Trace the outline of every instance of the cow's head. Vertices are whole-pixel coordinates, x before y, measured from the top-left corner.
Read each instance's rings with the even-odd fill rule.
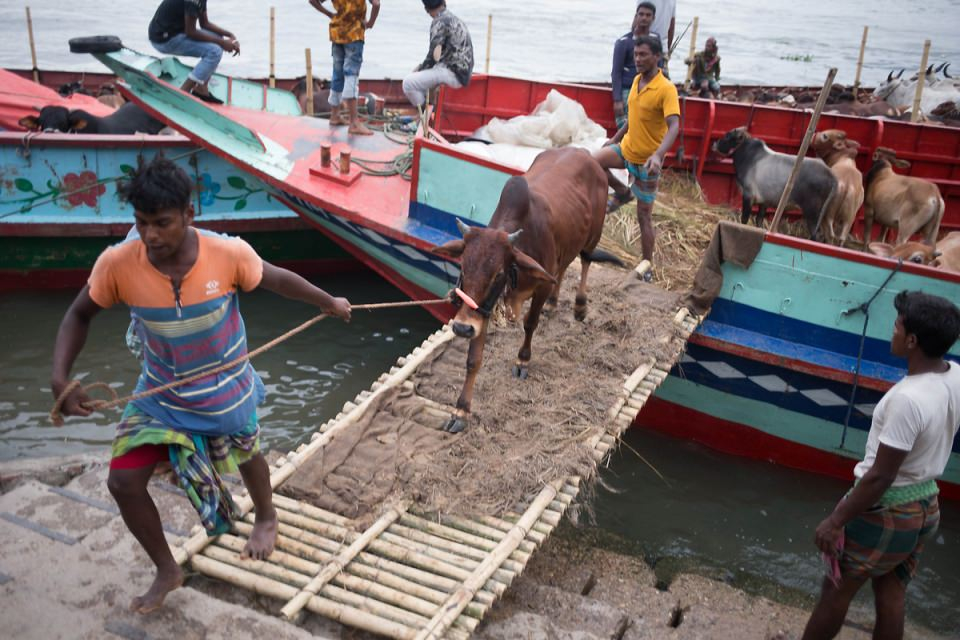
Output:
[[[895,259],[901,259],[907,262],[925,265],[931,264],[935,259],[941,256],[941,252],[937,251],[935,247],[919,242],[910,241],[896,246],[880,242],[871,242],[868,246],[870,252],[877,256]]]
[[[26,129],[32,131],[55,132],[68,132],[82,130],[87,124],[86,119],[77,111],[72,112],[61,106],[47,106],[42,108],[37,116],[27,116],[19,120],[19,124]]]
[[[855,159],[860,147],[859,143],[848,138],[845,131],[837,129],[828,129],[818,133],[813,137],[812,145],[817,156],[823,158],[828,158],[837,154]]]
[[[518,230],[511,233],[498,229],[469,227],[458,219],[456,224],[464,237],[460,240],[454,240],[433,249],[435,254],[461,260],[461,275],[453,302],[460,308],[451,327],[457,336],[471,339],[482,335],[488,318],[497,301],[506,292],[509,306],[521,279],[556,283],[555,279],[535,260],[517,248],[515,244],[523,230]]]
[[[896,153],[893,149],[878,146],[873,155],[873,159],[875,163],[884,163],[903,169],[909,168],[911,164],[909,161],[897,158]]]
[[[906,85],[909,81],[901,79],[905,69],[901,69],[896,75],[892,70],[888,75],[888,78],[874,89],[874,96],[880,99],[886,99],[891,96],[896,89],[902,85]]]
[[[742,144],[751,138],[750,134],[747,131],[746,127],[739,127],[729,131],[722,137],[714,143],[713,150],[720,154],[728,156],[733,154]]]

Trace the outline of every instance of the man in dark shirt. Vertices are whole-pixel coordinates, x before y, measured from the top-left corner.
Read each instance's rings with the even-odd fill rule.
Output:
[[[217,67],[225,50],[237,56],[240,50],[238,41],[233,33],[210,22],[207,16],[207,0],[162,0],[148,28],[148,37],[155,48],[163,54],[197,57],[201,59],[181,88],[203,100],[218,104],[223,102],[210,94],[207,84]]]
[[[427,91],[441,84],[457,88],[468,86],[471,77],[474,63],[472,41],[466,25],[446,8],[446,3],[442,0],[422,0],[426,11],[433,19],[430,30],[430,43],[428,53],[424,61],[410,74],[403,79],[403,91],[412,104],[419,107],[425,104]]]
[[[647,35],[652,35],[660,38],[659,34],[650,32],[650,26],[655,18],[656,8],[651,2],[641,2],[637,7],[630,32],[618,39],[614,47],[612,77],[613,103],[615,117],[618,129],[624,125],[627,119],[626,100],[637,72],[633,57],[633,53],[635,38]]]

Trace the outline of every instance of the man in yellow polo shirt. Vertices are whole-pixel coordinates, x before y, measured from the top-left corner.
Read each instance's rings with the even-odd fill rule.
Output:
[[[655,236],[652,220],[652,210],[664,157],[678,137],[680,108],[676,87],[661,73],[658,64],[663,50],[658,37],[642,36],[635,40],[634,55],[637,72],[628,100],[628,121],[594,157],[607,172],[608,181],[615,194],[609,211],[631,200],[631,190],[637,199],[637,217],[640,226],[642,257],[652,262]],[[609,173],[611,168],[626,169],[632,178],[632,184],[629,188]],[[652,269],[644,278],[649,281],[652,277]]]

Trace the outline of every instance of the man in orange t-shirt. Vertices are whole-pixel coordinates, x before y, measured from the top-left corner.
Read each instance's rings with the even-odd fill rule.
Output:
[[[167,459],[210,536],[225,533],[238,512],[220,474],[239,470],[254,505],[255,523],[242,556],[265,560],[274,549],[278,525],[267,464],[259,449],[259,428],[255,409],[264,397],[264,385],[248,360],[245,330],[238,303],[238,292],[262,288],[317,306],[325,312],[349,321],[351,309],[346,298],[335,298],[295,274],[263,261],[244,240],[193,228],[192,181],[182,168],[161,156],[142,164],[118,190],[133,207],[138,235],[108,248],[98,257],[89,280],[70,307],[60,325],[54,349],[51,389],[58,399],[67,390],[70,371],[85,342],[92,319],[101,310],[122,302],[130,308],[135,332],[144,347],[142,365],[135,392],[154,392],[129,402],[117,427],[107,483],[126,525],[157,567],[152,587],[132,601],[131,608],[141,614],[160,608],[168,592],[182,585],[183,575],[164,538],[160,516],[146,486],[157,464]],[[78,386],[63,399],[63,415],[90,416],[89,399]],[[159,391],[172,381],[180,385]],[[210,372],[193,380],[194,374]]]
[[[365,31],[374,27],[380,8],[380,0],[369,0],[372,6],[370,18],[366,20],[366,0],[331,0],[335,11],[331,11],[324,6],[325,0],[309,0],[310,4],[318,11],[330,18],[329,32],[333,62],[330,92],[328,101],[331,107],[330,126],[337,126],[345,124],[340,111],[340,104],[345,102],[348,112],[349,124],[348,133],[358,135],[372,135],[372,131],[358,119],[357,102],[359,91],[359,73],[362,61]]]
[[[658,66],[662,51],[660,39],[654,36],[641,36],[635,40],[634,55],[637,72],[628,100],[628,120],[603,148],[593,155],[607,172],[608,180],[615,193],[608,212],[631,200],[631,191],[637,198],[637,216],[641,234],[642,257],[652,263],[655,235],[652,220],[652,211],[664,157],[676,140],[680,125],[679,119],[680,111],[677,90],[664,76]],[[609,172],[610,168],[627,169],[632,181],[631,188],[624,185]],[[652,270],[647,270],[645,280],[652,280]]]

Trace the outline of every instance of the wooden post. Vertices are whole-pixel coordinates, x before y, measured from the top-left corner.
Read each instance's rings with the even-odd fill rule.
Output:
[[[26,6],[25,9],[29,43],[31,53],[32,67],[32,73],[34,82],[39,83],[39,73],[32,23],[31,11],[29,6]]]
[[[819,119],[837,72],[837,68],[830,68],[828,74],[814,109],[809,125],[797,154],[794,166],[784,189],[777,207],[771,227],[771,231],[775,233],[778,231],[779,223],[791,193],[804,158],[814,135]]]
[[[486,56],[485,57],[485,74],[489,74],[490,70],[490,63],[492,40],[492,13],[488,14],[487,31]]]
[[[688,66],[685,83],[684,84],[684,91],[689,93],[694,68],[693,59],[696,53],[696,43],[698,31],[699,18],[695,16],[693,20],[693,26],[691,34],[689,58],[691,62]]]
[[[305,83],[306,81],[306,102],[307,104],[306,115],[310,116],[314,116],[313,85],[313,81],[311,55],[311,49],[306,47],[305,52],[306,74]]]
[[[915,123],[919,121],[920,115],[920,106],[925,79],[925,73],[928,62],[929,52],[932,43],[929,39],[925,41],[919,70],[916,90],[911,115],[911,122]]]
[[[276,85],[275,72],[275,7],[270,6],[269,43],[269,87],[274,89]]]
[[[860,83],[861,74],[865,51],[865,48],[868,36],[868,26],[864,26],[863,32],[856,70],[853,91],[854,100],[856,101]]]

